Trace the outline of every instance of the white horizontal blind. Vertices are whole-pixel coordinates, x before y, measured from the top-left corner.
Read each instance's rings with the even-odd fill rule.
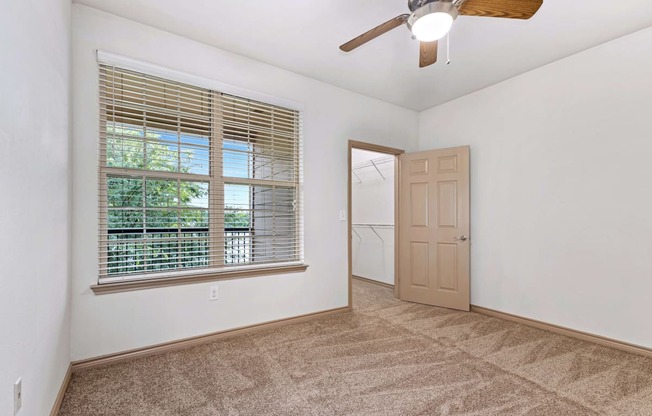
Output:
[[[99,213],[100,283],[131,279],[152,278],[192,272],[207,272],[248,265],[261,265],[302,261],[300,193],[301,159],[300,143],[301,125],[298,112],[128,70],[100,64],[100,138]]]
[[[264,263],[296,261],[301,257],[301,232],[299,191],[300,171],[299,167],[300,153],[299,139],[300,133],[299,112],[221,93],[216,100],[216,113],[221,122],[223,155],[226,257],[227,262]],[[243,240],[240,233],[248,237]]]

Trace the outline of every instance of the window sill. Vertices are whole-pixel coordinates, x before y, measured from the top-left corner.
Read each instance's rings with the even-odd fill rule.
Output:
[[[194,276],[172,277],[144,280],[99,284],[91,286],[91,290],[97,295],[164,287],[191,284],[214,281],[235,279],[277,274],[303,272],[308,268],[308,265],[291,265],[289,266],[268,267],[256,269],[235,270],[226,272],[219,272]]]

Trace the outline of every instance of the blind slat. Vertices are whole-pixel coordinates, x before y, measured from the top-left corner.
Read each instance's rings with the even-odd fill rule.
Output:
[[[99,283],[161,276],[184,275],[195,269],[199,273],[239,267],[272,265],[302,261],[301,150],[301,116],[298,111],[210,90],[100,63],[99,77],[100,131],[99,207]]]

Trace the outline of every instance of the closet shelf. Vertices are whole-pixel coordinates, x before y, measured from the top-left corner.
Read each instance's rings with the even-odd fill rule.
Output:
[[[360,234],[354,228],[369,228],[380,240],[384,242],[384,240],[376,230],[376,228],[381,229],[391,229],[395,228],[393,224],[384,224],[364,223],[352,223],[352,231],[361,238]]]
[[[386,178],[381,172],[378,166],[386,163],[394,162],[395,156],[385,156],[382,157],[357,163],[352,166],[352,172],[358,181],[358,183],[362,183],[362,180],[356,172],[363,169],[373,167],[375,170],[381,177],[384,181]]]
[[[393,228],[395,224],[389,224],[371,223],[353,223],[352,225],[355,227],[370,227],[383,228],[381,227],[389,228]]]

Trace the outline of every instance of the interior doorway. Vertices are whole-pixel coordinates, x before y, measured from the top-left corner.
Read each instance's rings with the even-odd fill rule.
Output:
[[[350,140],[348,163],[349,173],[348,196],[348,250],[349,308],[353,308],[354,280],[365,279],[365,284],[393,286],[393,297],[401,300],[467,311],[470,306],[470,148],[466,146],[406,153],[401,150]],[[359,283],[356,287],[359,294],[365,294]],[[385,296],[390,296],[391,292],[385,291]]]
[[[349,140],[348,228],[349,242],[348,246],[349,264],[349,307],[353,307],[353,279],[391,288],[396,295],[397,258],[397,231],[396,227],[398,211],[397,207],[398,185],[398,155],[403,154],[404,150]]]

